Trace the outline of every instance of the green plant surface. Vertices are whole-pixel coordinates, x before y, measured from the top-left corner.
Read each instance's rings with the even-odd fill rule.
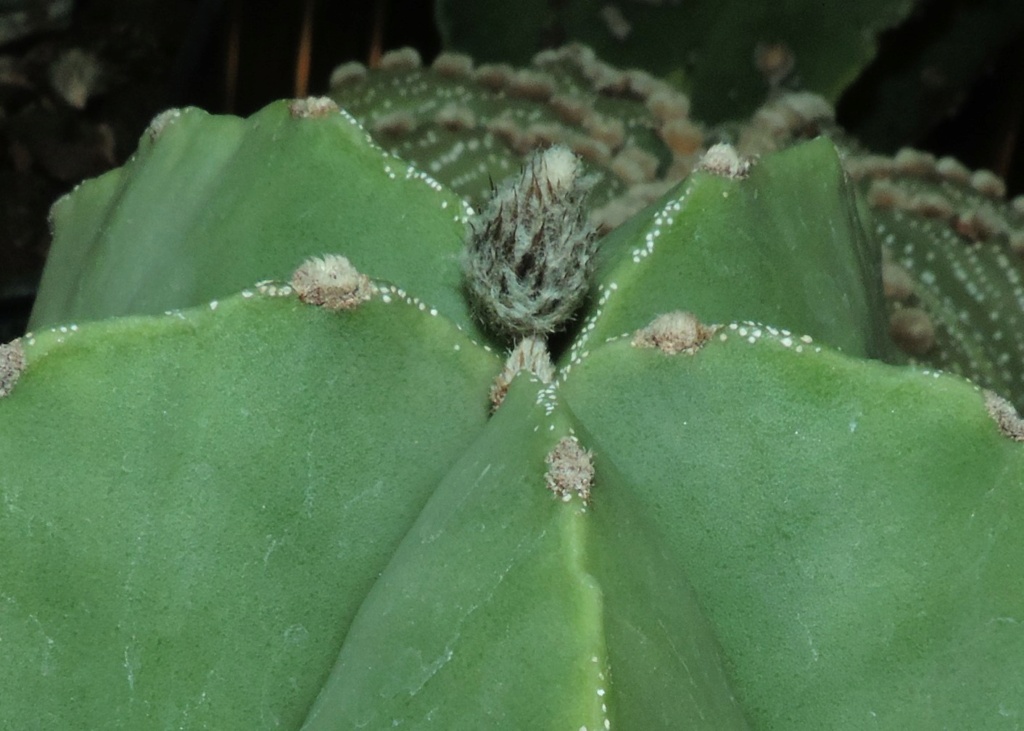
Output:
[[[0,671],[0,726],[23,728],[347,729],[352,728],[787,728],[1014,728],[1021,716],[1024,580],[1015,568],[1024,538],[1013,522],[1024,502],[1024,424],[1009,405],[957,376],[869,360],[885,351],[880,244],[863,232],[862,206],[830,140],[818,140],[745,162],[726,146],[712,147],[689,179],[603,240],[595,284],[550,362],[542,341],[502,363],[467,319],[452,234],[466,235],[465,208],[440,205],[456,196],[414,173],[381,177],[393,160],[340,114],[293,118],[286,104],[259,113],[280,121],[276,143],[299,159],[269,160],[246,183],[252,191],[307,163],[351,173],[350,189],[410,198],[420,204],[345,211],[365,228],[352,259],[375,287],[329,256],[292,277],[183,310],[44,329],[0,350],[0,630],[7,662]],[[82,220],[82,244],[98,249],[179,219],[174,197],[153,196],[113,228],[99,225],[110,198],[85,185],[54,216],[65,247],[50,263],[57,272],[79,269],[84,290],[107,274],[80,264],[68,226]],[[191,153],[221,121],[199,116],[162,172],[165,189],[183,191],[205,155]],[[308,206],[330,200],[338,178],[324,174],[306,180]],[[318,125],[352,144],[298,146]],[[159,280],[164,258],[126,270],[139,282]],[[314,252],[352,255],[341,232]],[[565,168],[546,180],[550,196],[574,174]],[[332,110],[324,100],[307,100],[299,108]],[[121,198],[132,199],[136,183],[125,180]],[[157,158],[171,124],[148,153]]]
[[[27,369],[10,396],[0,400],[0,554],[0,631],[6,660],[0,668],[0,727],[16,729],[297,728],[331,666],[351,619],[439,479],[485,424],[487,388],[498,361],[455,329],[451,322],[399,300],[370,302],[343,317],[284,298],[238,296],[178,315],[120,319],[38,334],[26,340]]]
[[[1002,436],[986,413],[982,394],[956,377],[852,359],[789,336],[772,336],[763,325],[733,324],[693,357],[635,350],[623,339],[598,348],[572,370],[558,394],[583,427],[578,436],[626,478],[608,509],[626,509],[653,528],[634,539],[658,545],[693,586],[721,644],[736,696],[753,728],[819,729],[862,728],[1015,728],[1023,712],[1019,660],[1024,644],[1019,620],[1024,606],[1024,580],[1016,567],[1024,538],[1014,519],[1024,508],[1022,446]],[[605,511],[599,475],[594,488],[594,517]]]
[[[541,7],[522,7],[518,4],[445,0],[438,3],[438,23],[445,48],[467,53],[481,61],[526,64],[536,51],[573,40],[589,45],[604,59],[621,67],[636,67],[678,83],[692,98],[696,115],[710,124],[748,115],[763,101],[770,86],[755,64],[755,52],[759,44],[783,44],[792,56],[801,87],[820,93],[833,102],[875,56],[877,35],[904,19],[915,5],[909,0],[850,3],[840,1],[779,3],[770,1],[613,3],[578,0]],[[500,42],[478,31],[480,27],[517,28]],[[623,37],[615,37],[608,7],[625,21],[628,30]]]
[[[125,166],[83,184],[55,205],[52,215],[55,237],[29,328],[129,314],[153,314],[199,304],[233,293],[261,279],[286,278],[305,256],[343,250],[357,267],[372,259],[378,276],[403,283],[410,294],[427,299],[470,332],[478,331],[460,293],[457,267],[441,267],[450,278],[435,277],[440,262],[455,260],[461,248],[467,211],[462,200],[401,160],[382,155],[359,125],[331,105],[310,111],[289,101],[272,103],[248,119],[209,115],[197,109],[173,110],[159,117],[141,138],[138,152]]]
[[[1021,507],[1021,447],[1000,434],[976,389],[954,377],[866,362],[754,324],[732,324],[694,356],[639,350],[620,337],[593,350],[555,389],[518,379],[497,414],[484,426],[480,399],[463,399],[465,432],[427,479],[415,448],[394,461],[392,440],[360,434],[372,422],[394,431],[396,407],[429,390],[409,378],[418,369],[387,352],[390,347],[418,360],[431,343],[450,385],[452,364],[471,360],[469,393],[495,365],[442,321],[408,305],[372,302],[356,313],[326,314],[284,299],[220,302],[218,311],[85,326],[73,334],[50,333],[27,348],[30,365],[0,413],[27,434],[24,441],[4,436],[6,473],[5,556],[3,633],[25,665],[11,665],[4,719],[17,727],[134,728],[155,718],[193,728],[296,728],[316,688],[326,683],[303,728],[385,727],[394,721],[435,728],[601,725],[669,728],[688,718],[696,728],[849,728],[865,716],[885,728],[912,728],[915,719],[974,728],[1007,728],[1017,710],[1022,584],[1011,559],[1024,547],[1011,519]],[[324,412],[295,403],[297,389],[269,371],[255,379],[243,367],[242,343],[325,381],[346,382],[323,361],[364,373],[368,358],[391,355],[386,404],[358,402],[353,389],[317,388]],[[591,504],[559,500],[544,488],[543,454],[570,429],[596,453]],[[212,399],[213,383],[197,391],[187,367],[207,358],[219,362],[232,388]],[[290,410],[300,410],[307,435],[285,450],[276,445]],[[134,460],[126,440],[98,446],[112,419],[143,444]],[[64,449],[57,471],[38,472],[35,456],[51,439]],[[223,401],[245,437],[225,450],[233,431],[211,422]],[[436,455],[434,422],[425,418],[426,434],[396,439]],[[188,413],[193,431],[176,450],[175,412]],[[414,349],[394,331],[404,318],[422,330]],[[419,496],[383,492],[408,480],[420,484]],[[447,391],[425,398],[427,410],[452,401]],[[91,699],[69,707],[38,701],[71,697]],[[54,387],[75,392],[52,411]],[[340,658],[325,683],[326,666],[340,644]],[[32,475],[12,491],[9,475]],[[19,412],[41,422],[28,430]],[[133,378],[108,368],[121,361]]]
[[[607,236],[601,243],[602,264],[597,277],[603,303],[587,342],[599,343],[605,338],[644,327],[654,315],[678,308],[698,313],[707,321],[757,320],[810,335],[854,355],[878,357],[888,352],[886,315],[880,288],[880,255],[875,242],[861,227],[854,190],[848,183],[833,144],[825,137],[764,158],[750,167],[749,177],[729,177],[700,169],[662,199]]]
[[[613,516],[620,486],[614,478],[599,484],[605,493],[593,511],[576,499],[563,503],[544,488],[545,454],[574,427],[566,410],[552,406],[540,383],[519,378],[479,440],[444,479],[364,603],[304,731],[413,724],[446,729],[472,729],[487,725],[509,728],[605,728],[610,727],[740,729],[746,727],[724,673],[714,637],[683,575],[656,544],[637,540],[644,534],[627,505],[621,524]],[[459,688],[460,699],[453,703],[452,688]]]

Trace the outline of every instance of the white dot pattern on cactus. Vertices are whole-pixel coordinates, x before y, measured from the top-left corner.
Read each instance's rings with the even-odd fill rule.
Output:
[[[821,352],[820,346],[815,345],[811,336],[805,335],[796,336],[786,329],[749,321],[731,323],[718,331],[718,339],[724,342],[730,339],[730,333],[737,335],[742,341],[752,345],[758,343],[764,339],[777,343],[798,353],[803,353],[806,346],[813,346],[813,352]]]
[[[876,155],[848,157],[846,164],[851,177],[867,186],[868,200],[874,211],[875,232],[885,247],[888,267],[899,266],[901,278],[911,280],[911,287],[886,277],[887,295],[894,320],[893,337],[912,365],[926,362],[995,389],[1019,401],[1024,392],[1024,296],[1019,259],[1024,241],[1024,212],[1012,202],[1005,204],[1005,183],[989,170],[971,171],[951,157],[937,159],[927,153],[904,148],[893,159]]]
[[[255,284],[256,289],[259,294],[268,297],[283,297],[290,296],[293,291],[291,285],[272,281],[273,280],[265,280]]]
[[[57,336],[55,340],[59,345],[67,339],[63,336],[78,332],[79,328],[77,324],[53,327],[48,329],[46,332]],[[19,339],[29,346],[35,345],[36,341],[35,335],[31,332],[27,332],[23,337]],[[167,312],[168,315],[176,313],[171,312]]]

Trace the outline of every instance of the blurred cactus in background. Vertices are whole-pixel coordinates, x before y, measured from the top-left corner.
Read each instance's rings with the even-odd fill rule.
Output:
[[[1015,518],[1024,508],[1023,204],[996,174],[909,147],[874,153],[837,122],[833,104],[871,60],[871,38],[909,15],[910,3],[858,8],[819,2],[805,15],[772,15],[769,6],[666,3],[470,4],[449,0],[437,6],[447,50],[427,63],[414,48],[388,51],[373,68],[347,61],[333,72],[328,96],[276,102],[245,119],[180,108],[154,118],[127,165],[83,183],[53,207],[54,242],[28,333],[0,347],[0,636],[7,661],[0,670],[0,725],[11,728],[436,729],[1014,729],[1024,715],[1024,576],[1016,567],[1024,542]],[[516,42],[502,45],[478,30],[499,24]],[[850,40],[820,41],[839,25]],[[709,64],[721,70],[717,99]]]

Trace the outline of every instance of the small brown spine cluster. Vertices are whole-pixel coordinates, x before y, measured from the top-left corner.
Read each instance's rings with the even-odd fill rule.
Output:
[[[329,310],[344,310],[353,309],[372,296],[373,288],[369,279],[357,271],[345,257],[337,255],[308,258],[294,273],[290,282],[301,300],[305,303],[323,307]]]
[[[490,397],[493,412],[501,405],[514,378],[522,371],[531,373],[544,384],[550,383],[554,377],[554,368],[544,340],[534,337],[526,337],[519,341],[508,357],[502,371],[495,379],[490,392]]]
[[[584,503],[589,502],[595,474],[592,453],[582,447],[576,437],[570,436],[561,439],[545,459],[548,468],[545,475],[546,487],[564,501],[568,501],[575,495],[580,497]]]
[[[658,316],[647,326],[637,331],[632,341],[633,347],[656,348],[669,355],[684,354],[693,355],[709,341],[718,328],[702,324],[694,314],[682,311],[675,311]]]

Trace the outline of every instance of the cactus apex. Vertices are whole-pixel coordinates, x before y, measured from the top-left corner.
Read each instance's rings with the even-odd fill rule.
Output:
[[[320,118],[332,115],[338,113],[339,109],[336,103],[328,97],[309,97],[302,99],[296,99],[291,101],[288,106],[290,114],[294,118]]]
[[[710,147],[698,163],[697,170],[702,170],[718,176],[736,179],[741,179],[748,176],[751,161],[742,159],[732,145],[725,143],[719,143]]]
[[[1015,441],[1024,441],[1024,421],[1013,406],[1008,400],[992,391],[985,389],[985,403],[988,413],[998,426],[1001,433]]]
[[[9,395],[25,367],[25,355],[20,339],[16,339],[9,343],[0,344],[0,398]]]
[[[675,311],[658,316],[650,324],[636,332],[632,341],[633,347],[656,348],[671,356],[682,352],[693,356],[714,334],[719,328],[701,323],[691,312]]]
[[[334,311],[354,308],[371,297],[373,289],[368,277],[358,272],[345,257],[338,255],[308,258],[292,275],[291,284],[303,302]]]
[[[565,502],[569,501],[573,495],[578,495],[585,503],[589,502],[590,494],[594,478],[594,468],[591,452],[583,448],[574,436],[562,437],[545,459],[548,467],[545,477],[547,487]]]
[[[492,405],[492,411],[497,410],[503,401],[512,381],[519,372],[526,371],[533,374],[544,384],[548,384],[554,379],[554,367],[544,341],[535,337],[526,337],[519,341],[508,357],[502,371],[495,379],[490,392],[490,398]]]
[[[545,184],[556,195],[563,195],[569,192],[581,173],[580,161],[571,150],[563,146],[555,146],[550,148],[537,158],[538,162],[537,168],[538,174],[544,177],[538,179],[538,183]]]
[[[549,333],[563,327],[581,303],[588,289],[596,238],[593,227],[588,223],[583,204],[593,181],[582,175],[582,163],[570,149],[559,145],[534,153],[520,174],[500,186],[471,228],[463,263],[467,289],[475,301],[482,319],[504,335],[521,336]]]

